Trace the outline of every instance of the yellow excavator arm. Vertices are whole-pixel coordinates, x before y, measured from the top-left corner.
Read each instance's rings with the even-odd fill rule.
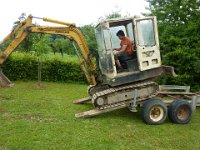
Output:
[[[80,49],[80,54],[78,54],[80,62],[81,68],[83,71],[89,84],[95,85],[96,84],[97,74],[95,66],[93,62],[92,61],[92,57],[89,51],[88,46],[82,33],[76,26],[75,24],[55,20],[47,18],[42,18],[34,17],[31,15],[29,15],[26,20],[23,21],[19,23],[17,27],[5,38],[4,38],[3,42],[7,41],[8,39],[13,38],[13,39],[4,51],[1,51],[0,56],[0,64],[4,64],[3,63],[7,58],[17,47],[29,34],[30,33],[42,33],[58,35],[62,35],[76,42]],[[32,19],[34,18],[41,19],[44,21],[53,23],[61,25],[65,25],[63,26],[36,26],[32,24]]]

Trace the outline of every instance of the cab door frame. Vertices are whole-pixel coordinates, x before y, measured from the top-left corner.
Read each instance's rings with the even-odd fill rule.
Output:
[[[155,16],[151,17],[139,18],[135,18],[133,19],[134,23],[135,43],[136,44],[138,64],[139,65],[138,67],[140,71],[144,71],[150,69],[156,68],[161,66],[161,61],[159,45],[158,33],[157,24],[157,20]],[[147,37],[145,37],[145,34],[149,36],[151,36],[155,39],[151,39],[155,42],[151,45],[147,45]],[[152,31],[151,32],[153,35],[150,34],[149,31],[145,31],[145,28],[142,27],[145,26],[145,22],[146,24],[150,21],[152,25],[147,28],[146,29],[150,31],[152,27]]]

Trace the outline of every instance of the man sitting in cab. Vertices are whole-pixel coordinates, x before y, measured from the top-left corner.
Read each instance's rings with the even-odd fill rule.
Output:
[[[132,59],[134,57],[133,54],[134,54],[133,49],[132,42],[129,38],[125,36],[125,34],[123,30],[119,30],[116,34],[121,41],[120,44],[120,48],[115,48],[114,50],[115,62],[117,66],[117,70],[118,72],[122,72],[124,71],[124,67],[123,69],[121,62],[120,64],[120,61],[124,61]]]

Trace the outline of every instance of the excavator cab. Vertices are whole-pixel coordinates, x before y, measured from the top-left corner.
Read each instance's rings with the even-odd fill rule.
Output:
[[[96,38],[98,47],[99,61],[99,65],[101,72],[105,78],[106,83],[112,86],[124,84],[146,79],[152,77],[154,69],[161,67],[161,61],[160,54],[158,37],[157,24],[156,17],[147,17],[143,18],[133,17],[127,17],[129,18],[115,19],[111,19],[103,21],[98,24],[95,29]],[[133,44],[132,44],[134,51],[134,55],[132,59],[126,60],[122,60],[121,63],[125,71],[118,73],[117,70],[114,57],[113,50],[120,47],[120,41],[116,35],[119,30],[124,30],[125,36],[129,37]]]

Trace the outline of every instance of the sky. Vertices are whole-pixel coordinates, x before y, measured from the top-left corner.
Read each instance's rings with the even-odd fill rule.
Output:
[[[123,16],[128,15],[132,16],[137,15],[141,15],[142,12],[146,12],[145,8],[149,4],[143,0],[2,0],[0,3],[1,8],[0,11],[0,41],[2,41],[4,37],[11,32],[12,27],[14,22],[18,20],[18,18],[22,13],[26,13],[27,17],[30,13],[34,16],[43,18],[44,17],[62,21],[67,22],[74,23],[79,26],[90,24],[97,24],[100,18],[104,17],[109,14],[113,12],[119,11]],[[47,25],[45,23],[41,23],[41,21],[37,20],[32,21],[43,25]]]

